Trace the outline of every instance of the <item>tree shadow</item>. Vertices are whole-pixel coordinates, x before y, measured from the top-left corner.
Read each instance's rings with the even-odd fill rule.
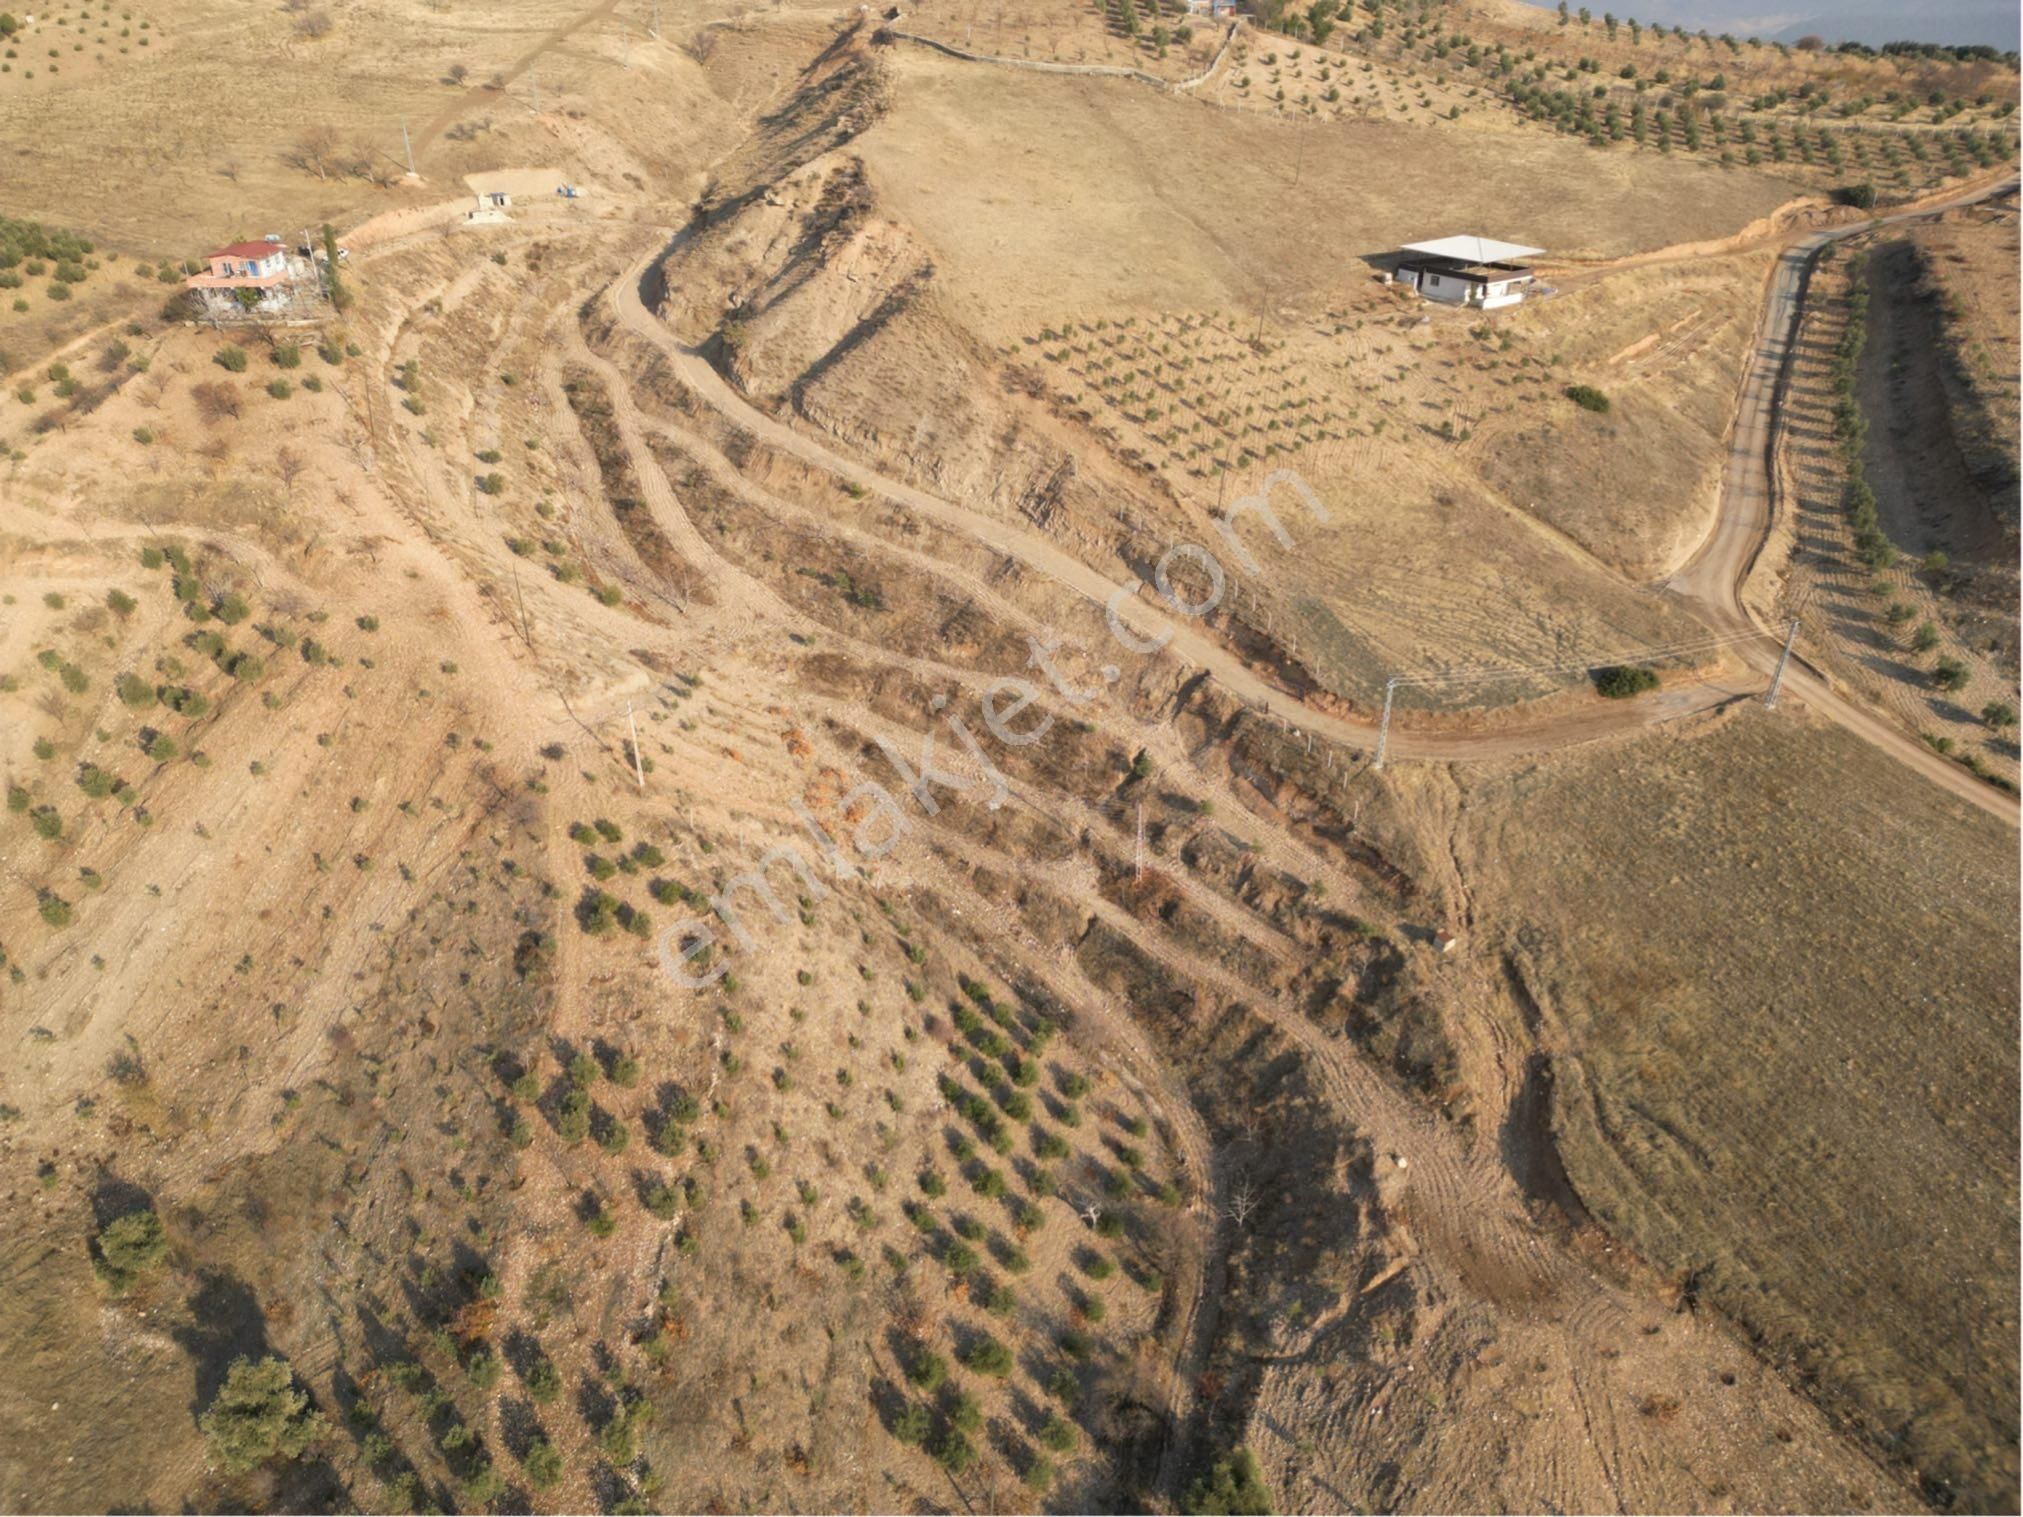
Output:
[[[252,1288],[226,1272],[213,1270],[200,1273],[197,1288],[185,1303],[192,1321],[172,1330],[172,1336],[194,1361],[195,1387],[191,1413],[197,1415],[210,1406],[223,1386],[232,1364],[241,1357],[256,1361],[272,1353],[266,1336],[264,1313]]]

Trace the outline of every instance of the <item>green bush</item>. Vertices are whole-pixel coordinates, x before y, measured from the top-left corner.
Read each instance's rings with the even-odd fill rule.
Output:
[[[1592,677],[1597,694],[1608,699],[1627,699],[1658,687],[1660,682],[1656,671],[1644,666],[1611,666],[1595,670]]]
[[[1014,1356],[1008,1347],[994,1338],[987,1335],[974,1342],[964,1357],[965,1366],[976,1372],[998,1378],[1008,1377],[1014,1366]]]
[[[588,1095],[580,1089],[573,1089],[565,1096],[557,1115],[557,1131],[565,1142],[573,1145],[582,1141],[589,1135],[591,1123],[591,1104]]]
[[[562,1393],[563,1385],[560,1373],[552,1361],[543,1355],[530,1368],[525,1378],[526,1387],[531,1398],[539,1403],[548,1403],[553,1401]]]
[[[124,1291],[159,1262],[168,1250],[159,1215],[149,1208],[128,1213],[110,1222],[94,1241],[93,1258],[97,1271],[114,1289]]]
[[[926,1408],[916,1403],[910,1403],[895,1417],[892,1430],[894,1437],[907,1446],[919,1446],[925,1443],[932,1426],[932,1418]]]
[[[947,1365],[940,1355],[925,1346],[919,1346],[906,1369],[907,1379],[925,1393],[931,1394],[945,1382],[947,1375]]]
[[[1227,1517],[1231,1514],[1270,1514],[1274,1509],[1272,1493],[1264,1483],[1255,1460],[1248,1450],[1239,1448],[1226,1458],[1217,1461],[1208,1473],[1188,1488],[1181,1509],[1192,1517]]]
[[[943,1433],[934,1451],[934,1457],[950,1474],[957,1475],[965,1473],[976,1464],[977,1453],[968,1436],[959,1429],[952,1426]]]
[[[1612,409],[1610,399],[1604,392],[1592,386],[1580,384],[1567,387],[1563,393],[1578,406],[1593,413],[1606,414]]]
[[[496,1386],[501,1376],[501,1364],[497,1356],[487,1348],[479,1348],[471,1353],[465,1363],[465,1371],[473,1386],[481,1391],[488,1391]]]
[[[1933,682],[1942,690],[1951,691],[1959,690],[1968,682],[1969,670],[1965,664],[1947,655],[1939,659],[1932,673]]]
[[[1042,1493],[1049,1488],[1054,1478],[1054,1468],[1050,1460],[1043,1454],[1034,1451],[1028,1455],[1020,1477],[1029,1490]]]
[[[229,372],[238,373],[244,372],[248,366],[248,355],[244,348],[235,344],[227,344],[214,357],[214,362]]]
[[[312,1409],[308,1394],[297,1387],[288,1362],[275,1356],[256,1361],[241,1357],[232,1364],[219,1395],[199,1421],[214,1459],[229,1474],[242,1474],[272,1459],[297,1459],[327,1435],[327,1420]]]
[[[547,1439],[541,1438],[534,1441],[527,1449],[523,1464],[529,1483],[537,1490],[545,1489],[555,1484],[564,1473],[564,1463],[561,1455]]]

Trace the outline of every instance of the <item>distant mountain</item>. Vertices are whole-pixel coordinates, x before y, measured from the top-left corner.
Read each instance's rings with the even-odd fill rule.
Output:
[[[1617,14],[1647,21],[1787,42],[1817,34],[1830,44],[1848,40],[1877,46],[1899,40],[1955,45],[1986,44],[2008,51],[2019,49],[2019,10],[2015,0],[1941,0],[1913,5],[1884,3],[1880,0],[1825,0],[1809,5],[1772,11],[1747,0],[1628,0]],[[1557,0],[1529,0],[1551,9]]]
[[[1915,7],[1869,3],[1837,4],[1773,32],[1762,33],[1770,40],[1792,41],[1813,33],[1830,42],[1853,41],[1879,46],[1890,41],[1905,40],[1952,45],[1986,44],[2011,52],[2019,48],[2019,10],[2013,0],[1947,0],[1943,4]]]

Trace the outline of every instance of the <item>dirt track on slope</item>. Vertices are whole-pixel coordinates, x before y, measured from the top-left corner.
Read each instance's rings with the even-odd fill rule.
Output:
[[[1041,536],[946,501],[854,462],[750,405],[701,355],[678,341],[648,307],[666,249],[634,265],[608,291],[613,313],[624,329],[658,346],[683,380],[706,402],[774,447],[1016,558],[1100,605],[1115,604],[1120,620],[1140,637],[1167,637],[1171,648],[1250,704],[1290,727],[1367,752],[1378,744],[1377,724],[1316,711],[1268,680],[1211,639],[1159,612],[1130,585],[1120,585]],[[1880,223],[1863,222],[1810,235],[1786,253],[1773,277],[1751,369],[1742,392],[1719,515],[1707,541],[1669,583],[1757,675],[1768,676],[1776,667],[1779,643],[1743,610],[1739,590],[1768,532],[1773,510],[1768,459],[1785,358],[1803,297],[1805,274],[1819,248]],[[1491,731],[1438,733],[1394,727],[1388,748],[1393,757],[1448,761],[1516,756],[1567,747],[1719,709],[1762,688],[1755,680],[1706,679],[1674,685],[1637,702],[1588,702],[1572,710],[1500,717]],[[2018,805],[1837,694],[1799,661],[1786,671],[1783,690],[1955,794],[2015,824]],[[1986,188],[1882,223],[1986,199],[2007,187]]]

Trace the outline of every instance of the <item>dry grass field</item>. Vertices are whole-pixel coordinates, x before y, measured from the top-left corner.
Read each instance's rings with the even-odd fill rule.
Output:
[[[1469,838],[1486,881],[1475,908],[1493,916],[1552,1063],[1552,1124],[1570,1181],[1597,1218],[1667,1272],[1694,1307],[1730,1314],[1792,1383],[1808,1388],[1836,1419],[1910,1461],[1935,1504],[1983,1511],[2001,1506],[2016,1483],[2017,998],[2013,970],[2018,912],[2012,833],[1929,792],[1910,793],[1858,742],[1755,712],[1711,736],[1593,754],[1463,783]]]
[[[1762,282],[1781,238],[1834,217],[1807,177],[1578,141],[1525,122],[1416,60],[1366,58],[1379,102],[1296,121],[1237,94],[979,65],[885,36],[870,13],[786,8],[137,4],[131,18],[72,0],[13,45],[92,25],[110,45],[0,76],[11,167],[0,210],[91,239],[70,301],[23,279],[0,414],[0,1318],[0,1505],[19,1510],[1203,1510],[1244,1449],[1278,1510],[1896,1510],[1997,1505],[2014,1469],[2013,836],[1792,706],[1658,722],[1755,679],[1696,645],[1707,624],[1654,586],[1707,532]],[[162,269],[227,239],[329,220],[346,246],[345,304],[302,326],[205,325],[165,311]],[[1327,521],[1282,489],[1228,600],[1164,650],[1107,626],[1102,589],[1216,533],[1214,514],[1287,467],[1312,484]],[[1469,228],[1544,243],[1551,295],[1489,318],[1420,307],[1368,261],[1406,240]],[[1117,38],[1100,11],[1008,3],[916,18],[957,47],[1186,74],[1213,38]],[[1392,672],[1490,664],[1526,671],[1400,691],[1401,723],[1539,743],[1532,760],[1373,767],[1359,726]],[[1644,649],[1672,687],[1643,705],[1603,702],[1586,665]],[[1976,247],[1959,351],[1981,336],[1995,257]],[[1503,166],[1428,198],[1457,142]],[[1260,78],[1284,39],[1244,28],[1242,65]],[[1332,729],[1261,712],[1259,688]],[[480,185],[515,203],[473,220]]]

